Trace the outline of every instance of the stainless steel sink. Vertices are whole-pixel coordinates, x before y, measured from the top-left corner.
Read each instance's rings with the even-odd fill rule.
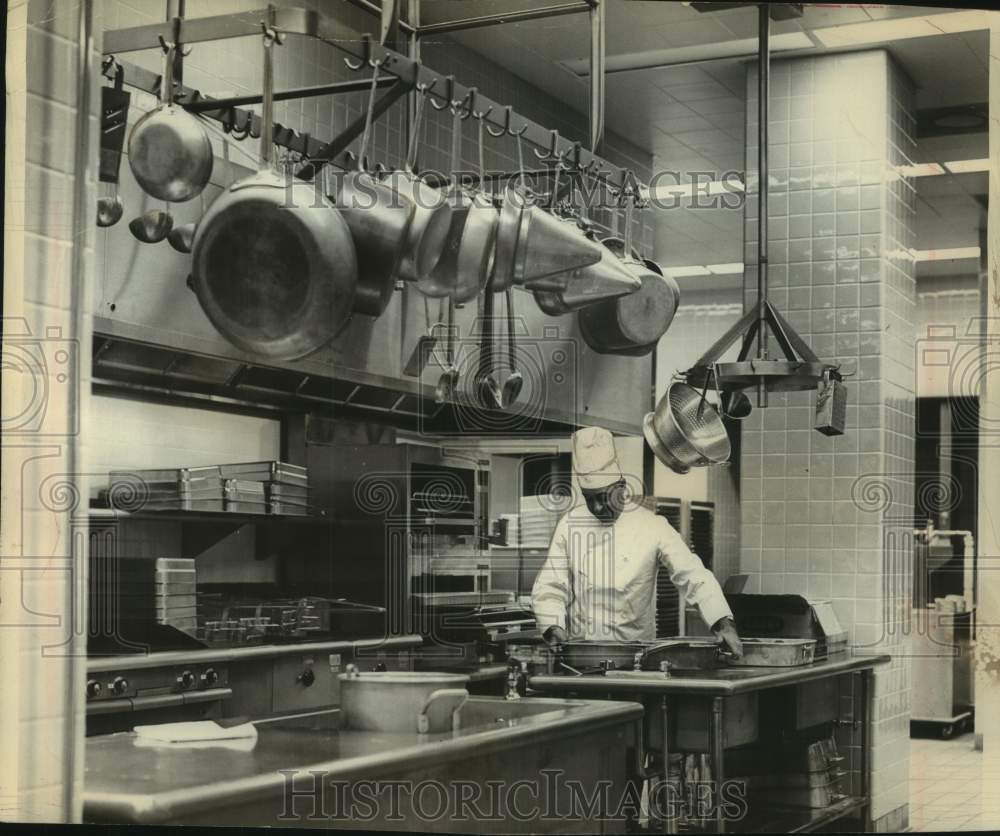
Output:
[[[460,724],[463,734],[487,730],[491,728],[509,728],[542,718],[546,721],[565,716],[569,713],[581,710],[587,706],[579,701],[549,698],[510,700],[493,697],[471,697],[460,710]],[[339,709],[335,709],[285,717],[268,718],[254,722],[259,727],[270,727],[282,729],[301,729],[319,731],[338,731],[341,727],[341,713]]]
[[[478,698],[469,700],[460,711],[460,722],[463,730],[485,727],[511,727],[519,724],[528,719],[532,719],[547,715],[558,715],[565,716],[566,712],[581,708],[581,704],[559,699],[523,700],[511,700]]]

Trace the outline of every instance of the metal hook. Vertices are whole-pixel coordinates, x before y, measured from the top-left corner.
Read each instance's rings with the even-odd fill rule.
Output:
[[[161,50],[165,53],[171,49],[175,49],[175,54],[181,57],[186,57],[190,55],[193,47],[186,47],[181,44],[169,41],[168,41],[161,35],[157,36]]]
[[[503,136],[509,132],[511,120],[512,110],[511,106],[507,105],[505,109],[504,125],[497,131],[487,125],[486,128],[487,132],[492,136],[496,138]]]
[[[454,87],[455,83],[454,76],[450,75],[445,78],[446,89],[444,93],[444,103],[439,106],[432,97],[427,100],[435,110],[442,111],[447,108],[451,108],[455,107],[454,96]],[[423,89],[422,92],[427,93],[438,79],[435,79],[435,82]]]
[[[561,159],[558,152],[559,134],[557,130],[550,130],[550,147],[544,153],[540,153],[536,148],[531,150],[540,161],[549,162],[559,162]]]
[[[229,124],[229,128],[227,132],[237,141],[241,141],[245,139],[250,135],[253,119],[253,113],[247,110],[245,115],[244,124],[241,129],[237,123],[237,116],[238,112],[234,108]]]
[[[371,35],[365,32],[362,36],[362,57],[360,61],[354,62],[345,56],[343,59],[345,65],[354,72],[360,71],[365,66],[370,63],[371,57]]]
[[[493,107],[491,106],[485,111],[473,111],[472,116],[481,121],[485,119],[492,113]]]
[[[472,87],[468,91],[463,101],[459,103],[458,108],[465,111],[460,117],[463,120],[467,120],[475,111],[475,103],[478,93],[476,87]]]
[[[269,46],[274,44],[281,45],[284,43],[284,35],[273,25],[274,9],[269,6],[269,16],[270,20],[261,20],[260,22],[263,35],[267,45]]]
[[[518,137],[523,135],[526,131],[528,126],[527,123],[518,131],[511,131],[512,111],[512,107],[508,105],[505,108],[504,125],[499,131],[495,131],[487,125],[486,129],[493,137],[498,138],[505,135],[513,137]]]

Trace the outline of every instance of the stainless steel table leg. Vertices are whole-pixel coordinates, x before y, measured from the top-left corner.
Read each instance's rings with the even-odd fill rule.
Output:
[[[662,751],[663,775],[662,798],[664,806],[664,832],[668,834],[677,834],[676,821],[674,815],[674,799],[671,795],[672,791],[669,781],[669,712],[667,695],[663,695],[660,704],[662,731]]]
[[[870,727],[874,709],[874,689],[871,681],[873,673],[872,669],[865,669],[860,672],[861,751],[860,756],[860,785],[862,796],[865,800],[861,813],[861,823],[862,831],[868,833],[873,831],[870,762],[871,731]]]
[[[716,832],[725,833],[726,823],[723,815],[722,794],[722,786],[725,779],[724,764],[724,717],[725,701],[723,697],[714,697],[712,701],[712,714],[710,732],[710,742],[712,790],[711,797],[712,798]]]

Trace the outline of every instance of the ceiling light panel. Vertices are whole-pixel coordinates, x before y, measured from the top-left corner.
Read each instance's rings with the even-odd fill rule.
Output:
[[[965,259],[978,259],[980,256],[980,248],[977,246],[970,247],[948,248],[929,250],[912,250],[914,260],[918,262],[939,261]]]
[[[889,19],[814,29],[812,33],[826,48],[842,48],[914,38],[956,33],[988,28],[986,14],[979,9],[923,16]]]
[[[982,158],[980,159],[973,159],[950,161],[943,164],[947,170],[953,174],[957,174],[989,171],[990,166],[990,162],[988,158]]]
[[[606,59],[606,71],[611,72],[645,69],[678,64],[687,64],[724,58],[753,57],[757,55],[758,45],[756,37],[729,41],[718,41],[699,45],[614,55],[609,54]],[[769,41],[772,52],[813,48],[813,41],[802,31],[773,36]],[[589,59],[576,59],[563,62],[564,66],[580,76],[587,76],[589,72]]]

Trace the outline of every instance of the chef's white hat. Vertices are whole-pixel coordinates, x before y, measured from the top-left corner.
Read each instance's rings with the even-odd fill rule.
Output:
[[[588,427],[578,431],[572,436],[573,450],[573,465],[582,489],[595,490],[609,486],[622,478],[621,470],[618,462],[613,438],[610,432],[600,427]]]

